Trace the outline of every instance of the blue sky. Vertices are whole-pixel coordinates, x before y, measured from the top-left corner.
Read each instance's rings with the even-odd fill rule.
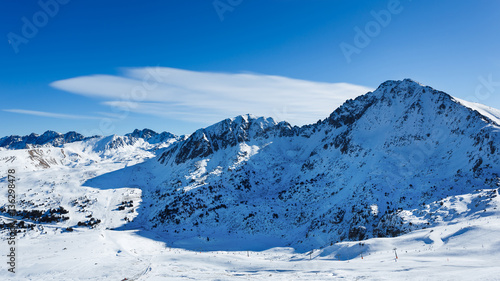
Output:
[[[2,1],[0,29],[4,37],[0,46],[1,135],[41,133],[48,129],[63,132],[74,130],[87,134],[123,134],[139,127],[185,134],[227,117],[248,113],[270,116],[297,124],[309,123],[325,117],[345,100],[375,88],[386,80],[410,78],[460,98],[500,108],[500,1],[397,1],[255,0],[101,1],[43,0],[39,1]]]

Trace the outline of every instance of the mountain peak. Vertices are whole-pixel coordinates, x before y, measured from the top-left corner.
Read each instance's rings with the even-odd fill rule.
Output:
[[[409,78],[402,80],[389,80],[384,82],[374,91],[358,97],[353,100],[348,100],[331,114],[326,121],[338,128],[345,125],[350,125],[357,121],[373,105],[381,103],[388,108],[396,104],[399,107],[403,107],[407,109],[421,103],[422,99],[428,95],[432,95],[427,97],[431,99],[433,103],[441,103],[445,100],[451,101],[452,97],[445,93],[424,85]]]
[[[289,135],[293,132],[293,128],[287,122],[276,122],[273,118],[257,117],[250,114],[246,114],[223,120],[210,126],[196,131],[185,140],[180,142],[173,148],[163,154],[159,160],[163,163],[171,158],[175,154],[175,162],[179,164],[191,159],[198,157],[205,157],[212,154],[218,150],[236,146],[237,144],[246,142],[257,139],[266,139],[271,136],[280,135],[278,136]]]
[[[424,85],[418,82],[408,78],[402,80],[389,80],[381,84],[373,93],[377,98],[382,100],[387,98],[396,99],[402,98],[405,100],[415,99],[419,99],[423,96],[429,94],[436,95],[438,99],[444,99],[451,100],[452,97],[448,94],[444,92],[435,89],[429,86]]]
[[[388,80],[380,84],[378,88],[376,89],[384,88],[403,87],[416,87],[421,86],[419,87],[424,87],[426,86],[421,83],[409,78],[406,78],[402,80]]]
[[[144,128],[146,129],[138,130],[140,129],[136,129],[131,133],[125,135],[125,136],[148,139],[157,135],[158,135],[158,133],[150,129]]]
[[[143,130],[136,129],[131,133],[125,135],[126,137],[140,139],[144,139],[144,141],[148,142],[151,144],[156,144],[162,142],[164,142],[170,139],[175,139],[179,138],[175,135],[171,133],[167,132],[158,133],[150,129],[146,128],[142,129]]]

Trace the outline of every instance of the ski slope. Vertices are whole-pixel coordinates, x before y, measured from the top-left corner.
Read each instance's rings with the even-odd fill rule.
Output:
[[[72,233],[55,234],[48,230],[46,234],[34,237],[25,237],[19,240],[19,269],[14,278],[5,270],[0,271],[0,279],[5,280],[94,280],[136,280],[402,280],[498,280],[500,273],[500,239],[498,234],[500,230],[500,217],[498,213],[493,216],[422,230],[395,238],[381,238],[371,239],[361,242],[345,242],[320,250],[300,254],[289,248],[274,248],[263,251],[206,251],[202,248],[198,251],[190,251],[178,248],[171,248],[156,239],[153,232],[150,239],[133,231],[97,230],[79,230]],[[4,252],[5,243],[1,243],[0,251]],[[396,251],[399,259],[394,259]]]

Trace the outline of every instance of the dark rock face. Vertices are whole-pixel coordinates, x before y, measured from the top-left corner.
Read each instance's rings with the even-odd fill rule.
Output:
[[[373,105],[377,100],[375,96],[368,94],[366,94],[355,99],[346,101],[343,105],[334,111],[326,120],[328,123],[336,128],[339,128],[343,126],[347,126],[351,125],[363,115],[369,107]]]
[[[171,156],[175,153],[175,163],[179,164],[198,157],[206,157],[220,150],[235,146],[240,143],[247,142],[253,139],[266,139],[272,136],[292,136],[296,134],[297,128],[293,128],[286,122],[282,122],[278,123],[271,118],[256,118],[250,115],[246,115],[230,119],[226,119],[209,127],[198,130],[185,140],[177,144],[162,155],[159,160],[163,163],[168,162]]]
[[[142,130],[136,129],[131,133],[130,134],[126,134],[126,136],[138,138],[142,138],[146,140],[147,140],[158,135],[159,134],[154,131],[146,128]]]
[[[149,129],[145,129],[141,130],[135,129],[133,132],[125,135],[126,137],[138,139],[140,138],[152,144],[161,143],[159,142],[164,142],[170,139],[175,139],[178,137],[177,136],[168,132],[166,132],[158,133],[154,131]]]

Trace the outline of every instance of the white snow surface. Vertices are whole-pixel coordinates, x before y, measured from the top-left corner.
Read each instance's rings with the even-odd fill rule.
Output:
[[[460,103],[467,107],[477,111],[482,115],[487,117],[493,121],[498,125],[500,125],[500,110],[481,104],[472,102],[470,102],[457,98],[453,98],[456,100]]]
[[[500,258],[500,222],[498,214],[495,215],[417,231],[395,238],[375,238],[361,242],[345,242],[308,253],[296,253],[290,248],[274,248],[262,251],[191,251],[180,248],[171,248],[156,239],[153,232],[150,238],[132,231],[118,231],[102,229],[88,230],[79,230],[72,233],[54,234],[49,229],[47,233],[19,238],[17,254],[19,258],[18,271],[14,276],[3,268],[0,276],[2,280],[122,280],[205,280],[497,280],[500,273],[498,262]],[[6,252],[5,243],[2,243],[1,251]],[[395,258],[395,251],[399,258]]]

